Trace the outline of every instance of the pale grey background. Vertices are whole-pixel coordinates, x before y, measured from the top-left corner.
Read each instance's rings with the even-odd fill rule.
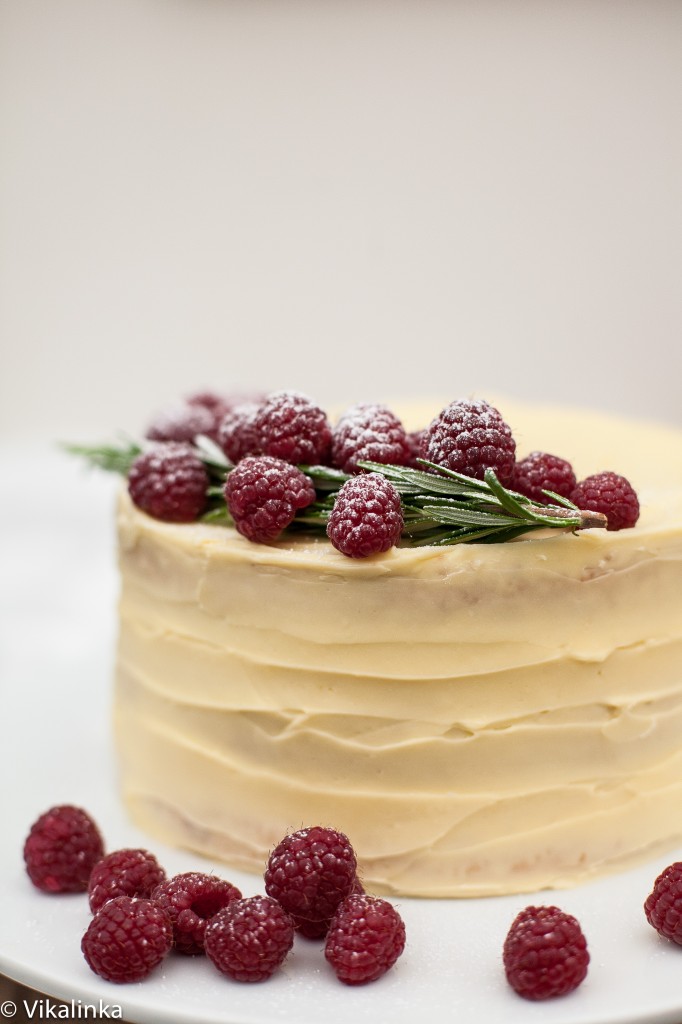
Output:
[[[681,423],[682,243],[682,2],[602,0],[0,0],[1,428],[6,438],[26,436],[95,438],[141,427],[153,409],[198,385],[246,388],[297,387],[324,403],[405,395],[499,393],[620,410]]]

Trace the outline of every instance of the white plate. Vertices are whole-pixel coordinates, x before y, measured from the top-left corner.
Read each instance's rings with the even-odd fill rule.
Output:
[[[283,969],[265,984],[241,985],[222,978],[205,959],[172,956],[145,982],[128,986],[106,984],[90,971],[80,953],[80,938],[90,918],[85,896],[49,897],[32,888],[24,872],[21,854],[25,834],[36,816],[55,802],[73,802],[88,808],[98,821],[109,847],[149,845],[170,872],[213,868],[238,884],[246,895],[262,891],[260,880],[160,845],[131,827],[117,798],[108,720],[116,584],[110,522],[112,482],[104,478],[81,478],[66,461],[43,463],[42,483],[51,501],[23,503],[23,466],[15,465],[0,484],[2,559],[2,733],[0,773],[3,782],[2,845],[0,856],[0,971],[57,998],[119,1007],[127,1021],[178,1024],[321,1024],[411,1024],[421,1014],[431,1022],[514,1024],[678,1024],[682,1019],[682,949],[660,939],[646,922],[641,907],[656,874],[682,850],[635,870],[570,891],[484,900],[399,901],[409,941],[397,966],[376,984],[352,989],[338,983],[324,960],[320,944],[298,939]],[[506,985],[501,964],[501,946],[516,911],[532,902],[556,903],[579,918],[587,937],[592,959],[587,979],[574,994],[554,1001],[534,1005],[517,997]]]

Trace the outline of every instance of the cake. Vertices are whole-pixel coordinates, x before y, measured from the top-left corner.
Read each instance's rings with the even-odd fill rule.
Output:
[[[133,820],[158,838],[260,874],[269,851],[285,833],[310,824],[330,824],[351,836],[365,884],[376,892],[427,897],[481,896],[571,886],[676,845],[682,838],[682,434],[672,429],[574,410],[500,403],[522,453],[540,447],[569,457],[579,476],[612,467],[636,484],[643,512],[632,530],[529,535],[507,543],[395,548],[369,559],[347,559],[322,538],[286,533],[270,544],[254,544],[224,524],[160,522],[141,511],[122,492],[117,513],[122,587],[114,715],[122,791]],[[437,407],[406,411],[406,426],[423,427]]]

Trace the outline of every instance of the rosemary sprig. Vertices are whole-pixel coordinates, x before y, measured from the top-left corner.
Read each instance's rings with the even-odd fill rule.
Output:
[[[486,470],[483,480],[477,480],[420,459],[424,469],[382,464],[366,461],[359,464],[362,469],[381,474],[393,483],[400,494],[403,507],[404,526],[401,544],[408,546],[436,545],[441,546],[470,542],[495,543],[508,541],[524,534],[544,529],[567,531],[590,528],[606,528],[607,520],[602,514],[581,510],[568,500],[547,490],[548,505],[535,505],[527,497],[502,486],[493,470]],[[323,466],[301,466],[302,471],[310,477],[316,490],[316,501],[298,513],[288,530],[297,532],[324,533],[337,494],[349,476],[339,470]],[[223,496],[223,484],[232,467],[216,444],[204,436],[195,440],[195,448],[209,475],[208,508],[201,519],[207,523],[232,524]],[[117,447],[113,445],[93,447],[66,445],[68,452],[85,457],[90,463],[103,469],[127,475],[134,458],[144,450],[140,445],[130,442]]]

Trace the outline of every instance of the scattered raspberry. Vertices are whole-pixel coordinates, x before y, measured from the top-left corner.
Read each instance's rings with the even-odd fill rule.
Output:
[[[611,471],[591,475],[577,484],[568,497],[581,509],[599,512],[606,515],[608,520],[607,530],[616,531],[635,526],[639,516],[639,502],[635,491],[627,479]]]
[[[174,946],[178,951],[188,955],[202,954],[204,950],[204,934],[207,923],[221,910],[233,900],[241,899],[241,891],[230,883],[214,876],[198,872],[187,872],[162,883],[154,888],[151,894],[151,899],[166,912],[173,925]]]
[[[363,557],[387,551],[399,541],[403,526],[403,517],[400,496],[395,487],[379,473],[369,473],[353,477],[345,482],[339,491],[327,524],[327,534],[333,546],[349,557]]]
[[[576,477],[569,462],[551,454],[537,451],[533,451],[523,459],[516,463],[511,483],[513,489],[539,504],[546,504],[551,500],[542,491],[549,490],[568,499],[576,484]]]
[[[143,849],[126,849],[115,851],[102,858],[92,870],[88,890],[91,910],[96,913],[107,901],[120,896],[148,898],[155,887],[166,880],[166,874],[154,855]]]
[[[33,884],[43,891],[51,893],[82,892],[87,891],[90,874],[94,866],[104,853],[103,839],[95,823],[84,810],[70,805],[61,805],[52,808],[38,818],[31,828],[23,850],[27,872]]]
[[[344,834],[330,828],[316,826],[300,830],[285,837],[270,854],[264,877],[266,892],[300,923],[304,921],[318,923],[330,920],[342,900],[351,892],[356,880],[356,857],[349,840]]]
[[[148,428],[145,435],[148,439],[160,442],[176,442],[185,443],[192,442],[198,434],[202,434],[210,436],[214,433],[216,426],[216,416],[214,411],[201,404],[185,402],[177,405],[159,414]]]
[[[554,906],[529,906],[520,912],[512,924],[504,944],[503,961],[508,982],[517,993],[527,999],[540,1000],[563,995],[575,989],[585,978],[590,960],[585,938],[577,920]]]
[[[399,419],[386,406],[375,404],[358,404],[346,411],[333,430],[331,455],[333,464],[349,474],[358,471],[358,462],[364,460],[373,461],[385,464],[405,465],[409,462],[412,452],[406,433]]]
[[[331,440],[331,428],[324,412],[305,396],[295,391],[278,391],[269,395],[255,419],[255,427],[265,454],[293,464],[323,464],[328,458]]]
[[[281,964],[294,943],[294,927],[291,919],[277,901],[266,896],[255,896],[250,898],[232,901],[207,924],[205,932],[205,950],[208,957],[221,972],[238,981],[256,982],[268,979]]]
[[[350,985],[357,985],[377,980],[391,968],[403,951],[405,943],[405,928],[401,917],[392,905],[385,900],[366,895],[351,895],[341,903],[330,925],[325,948],[325,955],[340,981]]]
[[[120,896],[106,903],[93,918],[82,940],[81,946],[85,959],[93,971],[107,981],[118,983],[139,981],[147,976],[163,959],[171,949],[173,930],[167,914],[151,900]]]
[[[331,917],[318,921],[312,921],[292,915],[291,915],[297,933],[308,939],[315,940],[325,938],[328,933],[332,918]],[[365,890],[357,876],[350,891],[349,895],[364,894]]]
[[[190,522],[196,520],[206,507],[209,481],[204,465],[189,445],[168,442],[141,454],[134,461],[129,472],[128,483],[129,492],[135,505],[151,516],[169,522]]]
[[[507,485],[512,478],[515,462],[515,444],[510,429],[497,410],[484,401],[457,400],[446,407],[427,429],[425,440],[425,458],[438,465],[471,477],[482,479],[487,468],[493,469],[502,484]]]
[[[224,490],[227,505],[237,530],[251,541],[266,542],[275,539],[293,520],[297,511],[311,504],[316,496],[314,487],[310,479],[296,467],[282,460],[267,456],[245,457],[228,475]]]
[[[656,878],[652,892],[645,901],[644,909],[647,920],[660,935],[682,946],[682,862],[675,862],[670,865]]]
[[[230,461],[235,465],[246,456],[259,454],[261,447],[259,437],[255,425],[255,420],[260,408],[256,403],[245,403],[237,406],[226,414],[220,424],[218,432],[218,442]]]

